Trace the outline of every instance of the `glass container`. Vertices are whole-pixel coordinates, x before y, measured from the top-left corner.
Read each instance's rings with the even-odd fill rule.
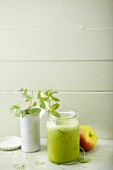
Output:
[[[55,163],[58,164],[72,163],[76,161],[79,157],[80,150],[79,141],[79,127],[78,114],[73,111],[68,111],[66,112],[60,112],[61,117],[59,118],[55,117],[51,115],[48,115],[47,128],[47,145],[48,157],[50,161]]]

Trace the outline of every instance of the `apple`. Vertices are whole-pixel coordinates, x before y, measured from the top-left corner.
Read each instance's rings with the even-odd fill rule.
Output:
[[[81,125],[80,128],[80,146],[86,151],[88,151],[92,149],[96,146],[97,142],[97,136],[94,130],[89,126],[85,125]]]

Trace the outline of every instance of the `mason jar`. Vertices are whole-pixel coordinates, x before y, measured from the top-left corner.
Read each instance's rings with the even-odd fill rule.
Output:
[[[69,111],[65,112],[60,112],[61,117],[59,118],[55,117],[51,115],[48,115],[47,128],[47,147],[48,157],[51,162],[58,164],[72,163],[76,161],[79,157],[80,150],[79,141],[79,127],[78,114],[73,111]]]

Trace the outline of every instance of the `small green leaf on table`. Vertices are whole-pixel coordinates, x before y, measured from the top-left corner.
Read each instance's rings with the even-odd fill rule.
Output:
[[[80,158],[79,157],[78,162],[83,163],[91,162],[90,161],[90,159],[86,158]]]
[[[45,162],[38,160],[40,161],[35,161],[35,165],[40,165],[45,164]]]
[[[25,165],[21,163],[22,164],[13,164],[13,167],[18,170],[23,170],[25,167]]]

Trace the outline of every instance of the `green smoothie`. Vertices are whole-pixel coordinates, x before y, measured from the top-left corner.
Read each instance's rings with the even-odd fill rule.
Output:
[[[47,123],[47,143],[48,157],[50,161],[59,164],[68,163],[76,161],[79,156],[79,124],[77,120],[71,122],[71,121],[67,123],[63,122],[57,123],[53,121],[53,122],[51,121]]]

